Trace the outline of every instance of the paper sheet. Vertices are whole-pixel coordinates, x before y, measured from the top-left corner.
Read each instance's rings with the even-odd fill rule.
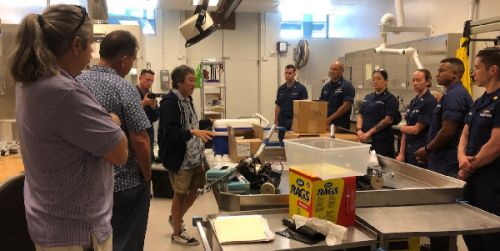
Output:
[[[269,241],[274,239],[274,234],[270,230],[266,220],[260,215],[245,215],[241,216],[220,216],[213,220],[214,227],[220,244],[236,243],[257,242]]]

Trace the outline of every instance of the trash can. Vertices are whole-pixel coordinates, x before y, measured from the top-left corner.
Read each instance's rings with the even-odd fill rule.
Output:
[[[152,172],[152,174],[153,196],[157,198],[173,198],[174,193],[170,182],[168,169],[167,171],[160,163],[159,165],[153,165]]]

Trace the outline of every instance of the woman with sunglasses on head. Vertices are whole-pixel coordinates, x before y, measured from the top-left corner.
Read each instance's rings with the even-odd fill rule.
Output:
[[[37,251],[101,250],[112,251],[112,231],[110,222],[113,202],[113,175],[112,164],[122,164],[128,159],[127,141],[119,125],[120,121],[116,115],[108,114],[89,92],[73,78],[89,63],[92,50],[92,23],[83,7],[72,5],[55,5],[47,8],[41,15],[33,14],[26,16],[20,24],[15,46],[9,59],[11,74],[16,82],[16,118],[22,150],[22,157],[25,169],[24,199],[28,229]]]
[[[422,162],[417,162],[415,158],[415,153],[419,148],[424,146],[427,142],[427,135],[429,131],[429,127],[432,117],[432,112],[437,104],[436,98],[433,96],[428,88],[432,86],[431,80],[432,78],[431,73],[426,69],[419,69],[413,73],[412,78],[413,87],[417,95],[410,103],[405,115],[406,125],[400,128],[402,136],[399,154],[396,158],[397,160],[421,167],[426,167],[426,164]]]
[[[372,145],[371,149],[374,150],[381,155],[393,158],[395,153],[394,146],[394,137],[391,128],[393,123],[399,122],[400,116],[398,99],[387,90],[388,78],[387,72],[383,69],[377,69],[372,74],[372,81],[375,91],[364,98],[357,119],[357,126],[356,130],[361,142],[368,143]]]

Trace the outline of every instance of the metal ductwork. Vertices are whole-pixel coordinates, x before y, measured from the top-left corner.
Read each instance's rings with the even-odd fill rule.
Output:
[[[90,17],[93,21],[95,23],[104,24],[108,23],[108,11],[107,4],[106,0],[87,0],[87,7],[88,13]]]

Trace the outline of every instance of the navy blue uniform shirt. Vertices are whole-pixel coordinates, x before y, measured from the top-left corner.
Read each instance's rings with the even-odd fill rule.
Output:
[[[453,120],[459,122],[457,130],[450,141],[442,148],[430,153],[428,163],[428,168],[436,172],[449,176],[456,177],[458,173],[458,167],[457,148],[460,136],[464,126],[464,120],[473,103],[471,96],[460,81],[450,85],[434,109],[432,116],[427,143],[429,143],[434,139],[438,132],[442,127],[442,121],[447,120]]]
[[[277,97],[275,103],[277,105],[280,107],[280,111],[278,119],[278,125],[285,127],[289,130],[292,126],[293,114],[293,100],[304,100],[308,98],[307,90],[304,85],[299,82],[295,81],[292,87],[287,87],[286,83],[282,84],[277,91]]]
[[[372,93],[367,95],[362,102],[360,110],[360,114],[363,116],[362,131],[366,132],[377,125],[377,124],[387,116],[394,118],[399,111],[399,103],[395,96],[386,90],[378,94]],[[376,133],[372,137],[372,142],[375,141],[382,140],[393,137],[391,126],[389,126]]]
[[[466,119],[466,123],[469,127],[469,139],[466,148],[466,156],[475,156],[486,142],[490,139],[493,128],[500,128],[500,89],[497,89],[496,91],[490,94],[484,93],[474,104]],[[474,185],[489,188],[500,188],[500,157],[498,157],[492,162],[476,170],[468,180],[469,183],[476,183]]]
[[[339,81],[334,82],[330,81],[323,86],[319,100],[328,101],[328,109],[327,116],[330,116],[337,111],[340,106],[345,102],[353,102],[355,95],[355,90],[350,82],[341,77]],[[346,129],[350,129],[350,122],[351,106],[348,111],[344,115],[337,119],[331,122],[335,125]]]
[[[420,123],[425,125],[425,129],[421,131],[418,135],[406,134],[406,145],[405,154],[414,154],[420,147],[424,146],[427,142],[427,136],[429,132],[429,126],[431,122],[433,109],[437,106],[437,101],[434,96],[430,93],[430,89],[420,97],[416,96],[410,103],[408,108],[406,111],[405,119],[408,126],[413,126]]]

